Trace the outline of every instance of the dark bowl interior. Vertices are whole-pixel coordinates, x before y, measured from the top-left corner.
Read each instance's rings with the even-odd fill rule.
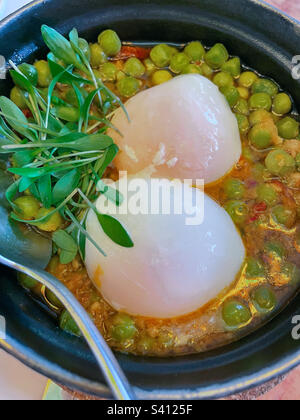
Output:
[[[0,36],[1,54],[17,63],[24,60],[31,61],[46,54],[40,34],[40,27],[44,22],[65,34],[75,26],[83,36],[90,40],[95,40],[100,30],[108,27],[117,30],[122,39],[136,41],[184,42],[200,38],[208,45],[222,41],[232,54],[240,56],[245,64],[274,79],[286,90],[292,93],[296,103],[300,105],[300,83],[291,77],[292,57],[297,55],[297,47],[300,43],[300,25],[261,2],[250,0],[150,0],[75,0],[41,0],[33,3],[0,24]],[[119,360],[130,380],[138,389],[138,395],[142,398],[215,398],[230,394],[262,383],[290,369],[300,363],[299,343],[291,338],[292,317],[300,313],[300,296],[298,295],[281,314],[259,330],[238,342],[215,351],[194,356],[169,359],[152,359],[118,355]],[[0,314],[7,319],[7,340],[1,342],[1,346],[27,364],[35,369],[65,385],[100,396],[109,396],[108,391],[102,382],[95,360],[84,342],[65,334],[57,328],[56,322],[17,285],[14,272],[1,266]],[[0,81],[0,94],[8,94],[11,86],[9,81]]]

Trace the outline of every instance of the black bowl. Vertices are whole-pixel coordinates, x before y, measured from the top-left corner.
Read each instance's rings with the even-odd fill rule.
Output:
[[[26,7],[0,24],[0,54],[17,62],[43,57],[46,52],[40,34],[40,26],[45,23],[66,34],[75,26],[83,36],[90,40],[94,40],[102,28],[114,28],[124,40],[180,42],[199,39],[210,45],[218,41],[223,41],[232,54],[240,55],[244,63],[279,82],[283,89],[291,92],[296,102],[300,105],[300,82],[291,77],[292,57],[299,53],[296,48],[300,45],[300,24],[261,2],[251,0],[130,0],[39,0]],[[300,296],[298,296],[276,318],[260,329],[238,342],[218,350],[194,356],[169,359],[152,359],[118,355],[119,360],[130,380],[138,389],[138,395],[142,398],[177,398],[182,399],[215,398],[238,392],[265,382],[291,369],[300,363],[300,352],[299,343],[291,338],[293,316],[300,314]],[[1,272],[0,314],[7,319],[7,340],[0,343],[3,348],[34,369],[67,386],[99,396],[110,396],[102,380],[94,358],[85,343],[60,331],[52,318],[46,313],[16,284],[14,272],[2,267]],[[8,94],[11,86],[8,81],[0,81],[0,94]]]

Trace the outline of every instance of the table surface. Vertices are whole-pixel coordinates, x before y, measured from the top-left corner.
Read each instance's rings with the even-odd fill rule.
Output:
[[[0,400],[41,400],[47,381],[47,379],[29,369],[4,352],[0,350]],[[263,400],[300,400],[300,367],[289,374],[287,378],[279,385],[265,395],[259,398]],[[267,2],[300,20],[300,0],[267,0]],[[0,20],[6,16],[29,2],[28,0],[0,0]]]

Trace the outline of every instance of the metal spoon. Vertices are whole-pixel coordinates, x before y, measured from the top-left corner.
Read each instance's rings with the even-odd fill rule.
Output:
[[[0,263],[28,275],[44,285],[52,291],[62,303],[74,319],[80,329],[82,334],[94,355],[98,363],[115,398],[119,400],[132,400],[136,399],[134,392],[131,387],[113,353],[96,327],[89,316],[70,291],[56,278],[44,270],[49,261],[52,249],[51,241],[32,231],[23,230],[21,225],[12,221],[9,217],[10,209],[4,195],[6,189],[11,183],[11,178],[4,170],[0,170]]]

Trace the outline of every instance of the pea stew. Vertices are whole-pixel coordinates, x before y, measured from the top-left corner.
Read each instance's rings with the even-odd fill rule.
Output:
[[[48,269],[70,289],[86,309],[105,338],[114,349],[139,355],[160,356],[180,355],[205,351],[238,339],[259,327],[285,306],[299,289],[300,277],[300,147],[299,118],[290,95],[282,91],[275,81],[266,78],[242,64],[239,58],[231,56],[224,45],[219,43],[208,49],[198,40],[182,46],[159,44],[145,47],[129,43],[122,43],[115,31],[107,30],[100,34],[96,43],[89,44],[85,39],[78,40],[93,70],[94,74],[110,91],[124,102],[140,91],[166,82],[179,75],[193,73],[208,77],[225,96],[237,119],[243,148],[241,159],[231,172],[219,181],[206,187],[206,193],[224,207],[233,220],[243,239],[247,252],[247,258],[233,286],[224,292],[216,299],[194,313],[178,318],[164,320],[130,316],[116,311],[105,301],[89,279],[81,257],[76,248],[73,253],[65,254],[57,242]],[[71,124],[79,119],[78,96],[85,98],[95,89],[84,81],[85,74],[79,67],[71,70],[80,82],[77,87],[61,82],[55,84],[52,100],[60,119]],[[61,214],[43,206],[32,191],[27,190],[13,202],[26,220],[40,219],[48,215],[47,219],[36,225],[43,232],[57,232],[64,223]],[[72,334],[80,335],[76,324],[53,294],[28,277],[21,275],[19,279],[21,284],[51,309],[57,318],[61,328]],[[33,66],[25,63],[19,66],[19,70],[36,86],[41,97],[47,98],[50,85],[54,77],[53,63],[48,59],[35,62]],[[105,102],[108,96],[104,90],[100,95],[95,95],[91,103],[90,114],[94,119],[87,120],[90,129],[102,127],[101,119],[107,116],[100,106],[101,101]],[[11,99],[30,120],[32,115],[24,89],[15,79],[16,85],[11,92]],[[105,174],[115,180],[118,176],[112,167],[108,167]],[[68,63],[57,57],[59,65],[65,67]],[[18,164],[12,160],[12,166]]]

